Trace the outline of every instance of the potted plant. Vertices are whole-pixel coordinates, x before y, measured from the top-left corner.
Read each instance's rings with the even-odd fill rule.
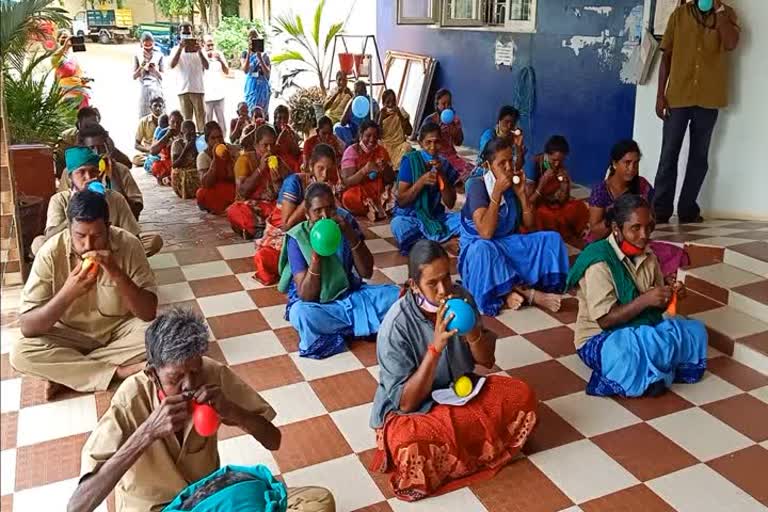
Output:
[[[318,117],[316,105],[319,103],[322,108],[322,102],[325,96],[321,88],[316,86],[298,90],[289,98],[288,103],[291,113],[291,126],[297,131],[302,133],[306,139],[316,126]]]

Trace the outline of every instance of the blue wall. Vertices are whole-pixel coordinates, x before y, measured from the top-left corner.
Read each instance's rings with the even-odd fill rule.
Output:
[[[572,150],[568,166],[575,181],[590,185],[600,180],[605,172],[611,145],[619,139],[632,136],[636,86],[622,82],[621,71],[626,59],[621,46],[629,39],[637,36],[637,25],[642,17],[642,0],[538,0],[537,33],[519,34],[443,29],[421,26],[397,26],[396,21],[396,0],[378,0],[377,39],[381,51],[398,50],[431,55],[439,60],[435,86],[449,88],[453,93],[454,106],[464,125],[465,144],[476,146],[483,130],[494,124],[499,106],[513,101],[520,71],[525,66],[533,67],[536,77],[536,104],[526,139],[529,155],[540,152],[548,136],[558,133],[568,137]],[[517,48],[514,66],[497,69],[494,63],[494,50],[497,37],[515,42]],[[569,45],[572,36],[599,36],[607,31],[615,39],[604,45],[590,44],[579,49],[578,55]],[[613,9],[607,16],[583,7],[608,5]]]

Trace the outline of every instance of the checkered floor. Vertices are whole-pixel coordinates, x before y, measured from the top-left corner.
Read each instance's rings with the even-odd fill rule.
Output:
[[[378,374],[374,342],[355,341],[347,352],[319,362],[298,358],[296,333],[283,319],[285,298],[273,288],[264,287],[251,279],[253,244],[226,242],[159,254],[150,260],[157,276],[161,307],[182,304],[204,313],[212,333],[210,356],[228,364],[276,408],[284,448],[271,454],[237,429],[223,428],[218,439],[223,463],[265,464],[290,486],[313,484],[330,488],[336,497],[339,511],[619,511],[767,511],[768,495],[764,469],[768,467],[768,377],[711,348],[708,374],[696,385],[677,385],[662,398],[625,400],[589,397],[584,392],[588,371],[574,353],[572,325],[576,315],[576,300],[569,297],[558,315],[531,308],[484,320],[499,336],[496,373],[522,377],[534,387],[540,400],[539,423],[522,456],[492,480],[411,505],[394,499],[386,476],[371,473],[366,469],[373,455],[374,435],[367,425]],[[19,290],[3,293],[0,484],[3,511],[62,511],[78,479],[80,449],[109,402],[111,391],[90,395],[68,394],[51,403],[44,403],[41,381],[17,376],[8,364],[9,340],[18,333],[13,325]],[[754,257],[767,249],[768,224],[745,227],[725,220],[689,228],[662,227],[659,236],[677,243],[695,241],[722,247],[741,247]],[[690,300],[681,303],[681,312],[697,316],[731,340],[752,337],[765,344],[768,326],[752,317],[748,324],[731,306],[692,291]],[[377,265],[373,281],[402,283],[406,276],[405,259],[397,253],[387,224],[364,228]],[[765,303],[765,274],[752,279],[703,264],[689,270],[699,277],[715,273],[725,288],[757,286],[750,294]]]

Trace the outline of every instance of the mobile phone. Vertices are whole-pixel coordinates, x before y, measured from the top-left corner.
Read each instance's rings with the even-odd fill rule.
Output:
[[[262,38],[254,38],[250,40],[250,51],[254,53],[259,53],[264,52],[264,39]]]
[[[71,36],[70,39],[71,47],[73,52],[86,52],[85,40],[84,36]]]
[[[543,161],[543,168],[545,171],[550,170],[551,166],[549,161],[546,157]]]

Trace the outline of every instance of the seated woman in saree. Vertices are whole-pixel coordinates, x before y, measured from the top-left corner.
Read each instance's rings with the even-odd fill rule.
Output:
[[[326,116],[322,116],[317,122],[317,126],[316,133],[305,140],[302,151],[303,157],[302,171],[308,172],[310,168],[309,163],[315,147],[320,144],[324,144],[333,148],[336,154],[336,161],[340,162],[345,149],[345,145],[338,137],[333,134],[333,124],[330,118]],[[335,184],[340,180],[337,174],[328,178]]]
[[[587,387],[587,394],[603,396],[616,395],[630,397],[662,394],[673,382],[694,383],[701,379],[706,368],[707,330],[700,321],[674,316],[664,319],[662,314],[675,294],[683,299],[685,289],[679,281],[670,286],[665,285],[659,262],[648,246],[654,225],[653,215],[648,201],[640,196],[625,194],[620,197],[608,214],[611,232],[608,237],[590,244],[581,252],[568,276],[568,289],[576,287],[579,306],[575,332],[577,352],[586,365],[594,370]]]
[[[395,176],[388,153],[384,147],[379,144],[380,128],[374,121],[364,121],[360,127],[360,140],[345,150],[341,164],[341,176],[346,189],[342,195],[342,206],[355,216],[366,216],[371,222],[387,218],[385,210],[387,187],[394,182]]]
[[[274,127],[277,134],[278,134],[275,145],[275,155],[279,157],[293,172],[300,172],[301,168],[301,150],[299,146],[299,136],[289,124],[290,118],[290,110],[284,105],[279,105],[274,112]]]
[[[413,149],[407,139],[413,132],[413,128],[410,122],[408,113],[402,108],[398,106],[397,100],[394,90],[388,89],[382,95],[382,101],[383,107],[378,119],[378,123],[381,128],[381,144],[387,151],[393,164],[393,170],[398,171],[403,156]]]
[[[149,170],[156,179],[158,184],[162,185],[164,180],[170,180],[172,166],[171,149],[175,141],[181,138],[181,128],[184,121],[183,116],[179,110],[173,110],[168,117],[168,128],[162,133],[155,133],[160,137],[155,137],[150,149],[150,157],[151,161]]]
[[[457,152],[456,147],[462,145],[464,141],[464,135],[460,118],[454,113],[451,122],[445,124],[442,120],[443,112],[449,109],[453,112],[452,99],[452,93],[447,89],[439,89],[435,96],[435,112],[424,119],[422,123],[431,122],[440,126],[441,134],[440,154],[449,161],[459,174],[460,180],[463,182],[468,178],[473,169],[472,164],[462,158]]]
[[[199,173],[200,185],[196,193],[197,204],[200,209],[218,215],[223,214],[235,199],[234,159],[231,154],[231,150],[225,143],[223,133],[217,121],[208,121],[204,127],[204,136],[207,148],[197,156],[197,169]]]
[[[589,209],[584,201],[571,198],[571,179],[565,165],[565,161],[569,153],[569,144],[563,136],[555,135],[550,138],[545,145],[544,153],[535,156],[533,160],[534,166],[534,190],[530,197],[530,201],[535,207],[536,231],[557,231],[567,243],[579,248],[583,247],[584,243],[583,239],[589,224]]]
[[[170,153],[171,171],[169,176],[164,176],[157,182],[162,185],[171,185],[175,192],[183,182],[187,187],[193,189],[185,196],[179,193],[179,197],[186,199],[191,199],[194,195],[199,185],[199,175],[197,171],[196,162],[198,156],[198,152],[196,144],[197,139],[196,128],[193,121],[187,120],[182,122],[180,136],[174,140],[171,146]]]
[[[513,147],[506,139],[494,139],[486,147],[483,167],[478,168],[466,183],[466,202],[461,211],[461,224],[459,270],[465,286],[477,301],[480,311],[487,316],[496,316],[503,306],[514,310],[520,308],[525,302],[558,312],[569,266],[567,250],[559,234],[554,232],[519,233],[521,228],[531,230],[535,225],[535,215],[525,191],[525,176],[521,170],[513,170]]]
[[[272,232],[279,233],[281,224],[280,210],[276,208],[278,193],[284,178],[293,172],[275,153],[276,132],[272,126],[266,124],[256,128],[251,126],[241,139],[243,150],[235,164],[235,175],[237,196],[235,201],[227,210],[227,217],[234,231],[248,239],[259,239]],[[264,282],[273,280],[274,271],[267,273],[262,272],[258,264],[256,278]],[[257,242],[257,253],[261,242]]]
[[[516,155],[515,162],[515,168],[523,168],[525,161],[525,156],[527,149],[524,145],[524,135],[518,124],[520,116],[519,111],[511,105],[503,105],[499,111],[496,126],[487,129],[481,134],[477,164],[482,165],[482,156],[487,145],[493,138],[503,138],[508,140],[513,146]]]
[[[356,221],[349,213],[337,208],[333,192],[326,183],[314,183],[306,190],[304,202],[307,219],[288,230],[280,258],[280,279],[278,290],[289,295],[285,316],[299,333],[299,354],[303,357],[322,359],[346,350],[345,339],[349,337],[371,336],[376,333],[385,314],[398,297],[398,286],[365,284],[363,280],[371,277],[373,272],[373,257],[366,245],[364,237]],[[333,219],[341,229],[342,239],[335,254],[321,257],[310,244],[310,230],[320,219]]]
[[[363,80],[359,80],[355,83],[354,90],[354,98],[348,102],[340,121],[334,127],[334,134],[343,141],[346,146],[353,144],[358,139],[360,126],[366,121],[378,119],[380,109],[378,103],[367,94],[367,83]],[[359,117],[354,114],[352,107],[355,97],[364,97],[369,100],[371,107],[365,116]]]
[[[611,232],[610,227],[605,221],[607,212],[621,196],[626,194],[639,195],[649,202],[653,202],[654,190],[650,183],[643,177],[639,175],[639,163],[642,155],[638,144],[632,140],[622,140],[615,144],[611,150],[610,165],[606,179],[593,187],[588,201],[589,209],[589,225],[590,231],[586,238],[587,243],[605,238]],[[665,279],[670,282],[674,282],[678,269],[689,264],[689,258],[685,250],[670,243],[651,240],[649,245],[659,261]]]
[[[435,494],[447,492],[491,477],[518,455],[536,423],[536,398],[532,389],[523,381],[507,376],[488,376],[479,394],[461,406],[434,403],[432,391],[449,388],[459,377],[468,376],[477,384],[477,377],[473,375],[476,365],[491,369],[495,362],[496,335],[484,328],[479,315],[473,328],[463,337],[447,327],[453,313],[446,313],[445,299],[458,296],[474,304],[468,292],[452,282],[448,255],[437,242],[422,240],[415,244],[410,254],[408,266],[409,278],[405,293],[392,307],[384,318],[377,339],[377,357],[380,368],[379,383],[373,402],[370,424],[376,431],[377,449],[370,470],[391,473],[390,481],[396,497],[406,501],[415,501]]]
[[[348,81],[345,73],[340,70],[336,72],[336,87],[325,102],[323,108],[326,116],[334,123],[338,123],[341,119],[344,113],[348,103],[352,100],[353,96],[352,92],[348,89]]]
[[[402,255],[407,255],[414,243],[423,238],[440,242],[444,242],[459,234],[460,216],[459,212],[446,212],[446,207],[452,210],[456,201],[455,183],[458,179],[458,174],[447,160],[439,155],[440,129],[438,125],[426,122],[421,128],[419,135],[420,150],[411,151],[403,157],[398,176],[396,205],[391,223],[391,230]]]

